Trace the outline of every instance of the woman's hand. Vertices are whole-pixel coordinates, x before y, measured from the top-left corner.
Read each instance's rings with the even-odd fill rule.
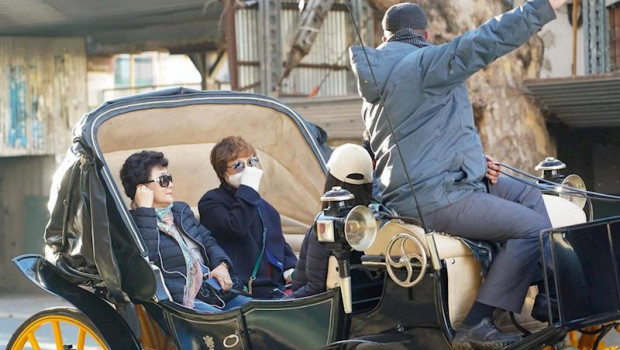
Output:
[[[241,175],[240,184],[248,186],[252,188],[258,193],[261,178],[264,172],[260,169],[255,167],[246,167]]]
[[[153,191],[143,184],[137,185],[134,201],[136,207],[145,207],[149,208],[153,207],[153,202],[154,196]]]
[[[500,166],[496,164],[495,163],[494,159],[490,156],[485,154],[485,157],[487,161],[487,166],[486,177],[491,185],[495,185],[497,183],[499,175],[500,175]]]
[[[216,279],[222,288],[223,291],[227,291],[231,289],[233,285],[228,269],[227,265],[225,263],[221,263],[220,265],[210,271],[210,276]]]

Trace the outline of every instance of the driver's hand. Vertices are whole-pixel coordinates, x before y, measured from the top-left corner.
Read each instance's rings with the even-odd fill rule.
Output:
[[[227,291],[231,289],[233,285],[227,266],[223,263],[210,271],[210,276],[216,279],[222,288],[223,291]]]
[[[496,164],[495,163],[494,159],[489,155],[485,154],[485,156],[487,163],[487,168],[486,175],[485,175],[491,185],[495,185],[497,183],[500,173],[500,166]]]
[[[153,191],[143,184],[137,185],[134,201],[136,207],[144,207],[151,208],[153,205],[154,194]]]

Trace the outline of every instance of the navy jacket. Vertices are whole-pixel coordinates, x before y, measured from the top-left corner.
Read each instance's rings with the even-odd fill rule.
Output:
[[[303,240],[298,261],[294,272],[292,286],[293,292],[290,296],[295,298],[304,297],[318,294],[326,290],[326,284],[328,261],[331,252],[318,241],[313,228],[311,227],[306,234]]]
[[[474,191],[484,191],[483,179],[486,171],[486,163],[480,138],[474,123],[473,112],[466,85],[467,78],[497,59],[524,44],[546,23],[555,18],[555,13],[548,0],[531,0],[520,7],[495,18],[443,45],[432,45],[420,48],[404,42],[386,42],[376,49],[365,48],[368,58],[361,47],[352,47],[350,51],[352,68],[357,78],[359,92],[363,100],[362,112],[365,126],[371,135],[371,146],[377,160],[376,174],[379,178],[383,201],[402,215],[419,217],[414,205],[402,162],[395,154],[395,145],[398,141],[422,212],[432,212],[458,201]],[[383,95],[385,106],[381,106],[379,94]],[[390,132],[387,117],[393,127],[394,134]],[[373,72],[379,87],[374,85]]]
[[[148,251],[149,260],[159,266],[163,274],[165,283],[174,301],[182,304],[187,271],[183,254],[179,245],[175,239],[167,234],[159,231],[157,227],[157,217],[154,208],[140,207],[131,212]],[[209,268],[214,268],[225,261],[232,270],[232,262],[208,230],[200,224],[187,204],[183,202],[174,202],[172,209],[174,222],[180,231],[184,233],[200,246],[205,263]]]
[[[285,283],[282,272],[295,266],[297,259],[293,251],[283,237],[279,213],[254,190],[250,187],[242,185],[237,190],[225,184],[221,184],[219,188],[208,191],[199,201],[198,205],[201,223],[213,233],[219,243],[233,261],[235,265],[235,274],[247,285],[263,246],[263,231],[266,227],[265,250],[257,272],[256,279],[252,285],[252,293],[255,298],[270,298],[274,296],[274,288],[283,290]]]

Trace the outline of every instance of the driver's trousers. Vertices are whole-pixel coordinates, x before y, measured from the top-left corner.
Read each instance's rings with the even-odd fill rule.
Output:
[[[431,229],[470,239],[504,243],[499,252],[494,256],[489,272],[480,289],[476,298],[477,302],[511,311],[520,313],[529,286],[541,278],[539,241],[540,231],[551,227],[551,223],[539,189],[508,177],[499,177],[497,185],[489,185],[489,192],[474,192],[457,202],[446,207],[425,215],[424,219]]]

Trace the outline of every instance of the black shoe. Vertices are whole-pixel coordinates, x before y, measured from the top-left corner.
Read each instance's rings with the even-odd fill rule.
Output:
[[[532,309],[531,316],[535,319],[541,322],[549,322],[548,305],[551,304],[551,308],[552,316],[556,321],[559,320],[558,303],[556,298],[548,298],[546,294],[542,293],[537,293],[534,304]]]
[[[521,339],[521,335],[504,333],[497,329],[488,317],[477,324],[472,326],[466,326],[462,325],[458,330],[452,343],[453,350],[470,350],[474,349],[481,350],[490,350],[501,349]]]

